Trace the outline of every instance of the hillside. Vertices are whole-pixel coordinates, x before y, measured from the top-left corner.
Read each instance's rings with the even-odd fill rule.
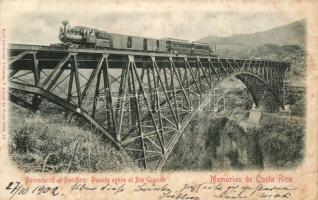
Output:
[[[238,52],[243,52],[250,49],[254,49],[260,46],[267,44],[273,44],[281,46],[282,45],[297,45],[305,49],[305,43],[306,37],[305,39],[306,25],[305,20],[301,20],[290,24],[274,28],[266,31],[258,32],[250,34],[238,34],[226,37],[210,36],[202,38],[197,41],[208,43],[212,47],[216,46],[217,50],[219,51],[221,55],[230,55],[235,56]]]
[[[12,103],[10,106],[10,132],[9,153],[14,163],[17,167],[25,172],[48,172],[52,173],[61,172],[77,172],[81,171],[90,172],[103,172],[126,171],[133,170],[138,171],[138,169],[125,152],[118,151],[115,147],[99,134],[98,134],[88,127],[78,126],[77,122],[67,122],[61,112],[56,114],[43,111],[35,113],[29,110],[23,108]]]
[[[259,117],[259,121],[252,125],[252,119],[250,110],[253,102],[251,97],[246,89],[235,89],[224,93],[228,109],[212,112],[207,109],[197,113],[191,121],[170,155],[164,168],[167,172],[185,170],[199,171],[204,170],[208,171],[227,170],[271,169],[286,169],[295,168],[302,164],[304,153],[304,119],[302,113],[301,115],[278,113],[258,113]],[[224,91],[221,85],[220,91]]]

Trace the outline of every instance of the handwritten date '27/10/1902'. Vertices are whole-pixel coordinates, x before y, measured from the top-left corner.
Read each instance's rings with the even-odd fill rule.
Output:
[[[6,187],[5,189],[9,191],[11,196],[10,195],[10,199],[12,199],[16,196],[20,196],[29,194],[40,195],[48,193],[54,196],[60,195],[59,188],[58,186],[51,186],[41,185],[37,185],[33,187],[25,186],[22,183],[18,182],[10,182]]]

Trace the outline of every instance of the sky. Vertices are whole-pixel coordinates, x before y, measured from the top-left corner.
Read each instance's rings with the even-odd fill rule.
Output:
[[[66,10],[40,11],[34,12],[25,12],[15,15],[13,19],[8,25],[8,29],[10,34],[10,43],[17,43],[47,45],[58,42],[58,31],[62,20],[68,20],[72,26],[86,26],[103,30],[113,33],[120,33],[124,34],[155,38],[162,38],[169,37],[190,40],[190,41],[197,40],[210,35],[219,36],[229,36],[235,34],[241,34],[252,33],[267,30],[279,26],[291,23],[302,19],[302,17],[289,12],[264,11],[246,12],[242,12],[233,10],[227,11],[208,11],[188,10],[184,11],[180,10],[174,11],[168,10],[150,11],[144,10],[138,11],[130,11],[124,10],[114,11],[108,10],[105,12],[77,12],[74,10],[64,11]]]

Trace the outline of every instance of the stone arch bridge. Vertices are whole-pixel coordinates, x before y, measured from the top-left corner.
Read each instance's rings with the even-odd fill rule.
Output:
[[[35,111],[48,104],[55,104],[60,109],[64,109],[65,120],[75,119],[81,121],[83,125],[92,125],[95,131],[102,133],[120,150],[125,150],[140,167],[149,170],[161,170],[173,148],[178,141],[182,133],[196,112],[210,100],[210,95],[216,86],[226,79],[235,77],[244,83],[251,94],[256,106],[269,105],[271,109],[276,110],[284,107],[284,80],[286,72],[290,66],[288,62],[258,59],[223,58],[219,57],[177,55],[162,53],[157,53],[92,49],[81,49],[15,44],[10,44],[9,49],[10,54],[9,65],[9,85],[10,101]]]

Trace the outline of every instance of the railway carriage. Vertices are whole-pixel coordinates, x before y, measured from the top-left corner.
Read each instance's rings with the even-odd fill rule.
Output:
[[[204,43],[192,42],[193,46],[192,50],[192,54],[199,55],[209,55],[211,53],[211,49],[210,49],[209,45],[208,45]]]
[[[110,39],[110,47],[113,49],[120,49],[135,50],[139,50],[139,51],[143,50],[143,38],[134,36],[123,35],[121,34],[116,34],[112,33]]]
[[[192,50],[192,43],[186,40],[183,40],[168,38],[165,39],[167,43],[167,48],[170,53],[179,54],[191,54]]]

